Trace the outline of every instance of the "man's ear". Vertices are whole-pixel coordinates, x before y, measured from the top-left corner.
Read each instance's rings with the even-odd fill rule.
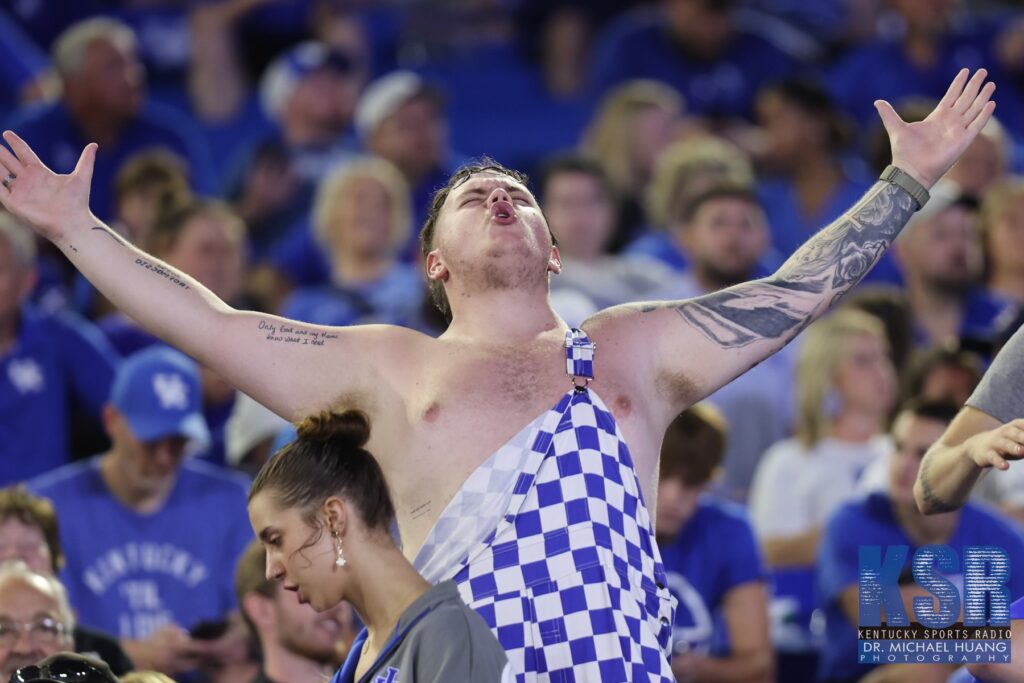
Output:
[[[551,252],[548,263],[548,272],[559,274],[562,269],[562,264],[559,250],[557,246],[553,246]]]
[[[425,271],[428,279],[435,281],[446,282],[449,276],[449,272],[438,251],[435,249],[427,254],[425,262]]]
[[[272,624],[274,618],[272,599],[255,592],[250,592],[243,596],[241,605],[241,609],[253,624],[259,627],[266,627]],[[280,590],[276,586],[274,590]]]

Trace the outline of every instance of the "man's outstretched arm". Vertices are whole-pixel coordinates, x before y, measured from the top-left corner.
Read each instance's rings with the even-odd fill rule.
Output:
[[[670,415],[705,396],[774,353],[825,312],[878,262],[918,206],[909,191],[888,181],[878,181],[858,203],[796,251],[777,272],[768,277],[681,302],[653,302],[627,305],[598,315],[594,326],[611,327],[610,336],[627,335],[653,352],[652,366]],[[965,69],[956,77],[943,99],[923,122],[906,124],[885,101],[875,102],[893,148],[893,163],[927,190],[944,175],[990,118],[995,105],[990,100],[995,84],[985,84],[986,71],[980,70],[970,80]]]
[[[193,279],[131,245],[93,216],[87,207],[96,145],[87,146],[73,174],[59,175],[46,168],[24,141],[8,130],[3,136],[15,153],[0,145],[0,178],[11,178],[0,187],[0,201],[7,210],[30,224],[62,250],[72,263],[115,305],[154,334],[193,357],[283,417],[292,420],[344,396],[352,397],[372,385],[375,355],[388,352],[396,331],[382,326],[336,329],[303,324],[268,315],[234,310]]]

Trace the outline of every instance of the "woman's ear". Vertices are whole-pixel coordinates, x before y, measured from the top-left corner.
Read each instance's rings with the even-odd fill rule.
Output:
[[[347,505],[342,499],[336,496],[330,496],[324,503],[322,509],[323,518],[326,526],[332,535],[344,536],[347,525]]]

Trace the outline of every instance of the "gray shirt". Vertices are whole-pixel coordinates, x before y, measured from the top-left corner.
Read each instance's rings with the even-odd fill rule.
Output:
[[[1000,351],[966,404],[980,410],[1004,423],[1024,415],[1024,326],[1021,326]]]
[[[386,648],[381,652],[373,666],[360,678],[358,683],[423,683],[459,681],[489,683],[501,681],[508,657],[482,618],[463,602],[453,581],[446,581],[433,587],[411,604],[401,616]],[[352,655],[333,679],[331,683],[353,683],[356,663],[366,634],[365,630],[353,644]]]

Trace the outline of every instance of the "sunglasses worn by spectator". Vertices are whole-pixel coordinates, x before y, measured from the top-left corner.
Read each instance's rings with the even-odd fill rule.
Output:
[[[33,621],[20,624],[9,621],[0,621],[0,646],[7,648],[13,646],[22,632],[28,632],[31,641],[42,644],[52,644],[68,630],[65,624],[51,617],[44,617]]]
[[[49,663],[39,666],[33,665],[20,668],[10,677],[10,683],[49,683],[54,681],[70,683],[106,683],[117,679],[111,678],[109,670],[92,664],[80,658],[70,659],[59,658]]]

